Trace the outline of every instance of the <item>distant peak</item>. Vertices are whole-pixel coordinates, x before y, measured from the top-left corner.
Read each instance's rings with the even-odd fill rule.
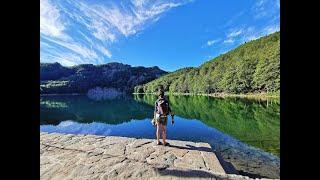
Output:
[[[116,61],[107,63],[108,64],[122,64],[123,66],[123,63],[117,62]]]
[[[157,66],[153,66],[152,68],[159,69],[161,69]]]

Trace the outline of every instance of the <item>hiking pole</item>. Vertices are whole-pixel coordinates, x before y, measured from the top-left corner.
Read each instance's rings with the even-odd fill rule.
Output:
[[[174,114],[171,114],[172,121],[171,122],[172,126],[174,123]]]

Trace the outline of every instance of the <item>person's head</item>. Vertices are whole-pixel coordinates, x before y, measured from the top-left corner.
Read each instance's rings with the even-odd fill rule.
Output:
[[[164,98],[164,92],[161,88],[158,92],[158,97],[160,98]]]

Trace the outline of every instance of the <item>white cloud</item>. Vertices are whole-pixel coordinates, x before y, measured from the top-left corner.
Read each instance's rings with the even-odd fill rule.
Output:
[[[48,38],[44,37],[44,39],[48,40],[49,42],[54,43],[65,48],[74,52],[75,53],[80,55],[84,58],[96,58],[98,57],[95,51],[91,50],[84,46],[79,43],[74,42],[68,42],[61,40],[52,38]]]
[[[60,18],[60,13],[56,6],[52,5],[49,0],[40,0],[40,32],[46,35],[51,36],[61,36],[65,27],[61,21]]]
[[[244,41],[246,42],[258,39],[260,36],[256,35],[250,35],[248,36],[247,36],[243,39],[246,39]]]
[[[207,46],[210,46],[216,43],[218,41],[214,40],[210,40],[208,41],[207,42]]]
[[[205,55],[205,59],[211,59],[215,57],[211,55],[207,55],[206,57]]]
[[[266,0],[259,0],[256,2],[256,6],[259,7],[263,8],[263,6],[266,2]]]
[[[226,36],[229,38],[231,38],[236,37],[243,33],[243,29],[241,29],[233,31]]]
[[[251,27],[247,28],[244,34],[241,38],[241,43],[246,42],[257,39],[261,37],[275,32],[280,30],[280,26],[278,24],[275,24],[267,26],[264,28],[256,30],[255,28]]]
[[[89,36],[85,34],[80,30],[77,32],[84,38],[80,38],[82,39],[86,41],[88,41],[86,42],[92,46],[94,44],[93,39],[88,37]]]
[[[110,58],[112,57],[112,55],[109,50],[102,46],[99,45],[95,47],[99,50],[99,51],[105,55]]]
[[[95,21],[93,23],[92,21],[92,26],[91,26],[95,31],[93,33],[94,36],[99,39],[103,41],[109,41],[114,42],[116,38],[115,34],[111,32],[110,31],[105,25],[103,22]]]
[[[261,30],[257,29],[256,28],[251,26],[251,27],[244,28],[244,29],[243,33],[241,37],[239,37],[241,43],[247,42],[253,40],[254,40],[260,37],[259,33],[260,31]]]
[[[50,62],[54,59],[67,65],[83,63],[104,63],[104,57],[111,58],[112,56],[108,46],[110,46],[121,38],[136,35],[145,29],[149,25],[159,20],[165,12],[171,9],[182,5],[190,1],[182,0],[178,3],[173,0],[158,0],[154,1],[148,0],[134,0],[123,2],[100,1],[96,2],[89,1],[67,0],[62,1],[46,0],[40,0],[41,18],[40,29],[41,33],[41,62],[48,58]]]
[[[236,14],[228,21],[224,24],[223,28],[227,28],[224,38],[220,41],[224,44],[220,47],[225,50],[218,52],[222,53],[237,45],[253,40],[257,39],[261,37],[280,30],[280,21],[279,23],[280,16],[279,5],[279,0],[258,0],[254,1],[251,9],[245,11],[241,11],[237,14]],[[244,15],[248,16],[249,15],[251,19],[247,20],[245,24],[239,23],[238,19],[246,18]]]
[[[267,15],[266,7],[265,7],[267,4],[268,0],[259,0],[254,4],[253,8],[255,15],[254,17],[257,19],[258,19]]]
[[[222,27],[226,28],[227,27],[228,27],[238,21],[240,20],[238,19],[242,18],[240,17],[244,15],[246,11],[244,10],[243,10],[238,13],[234,15],[232,15],[234,16],[230,18]]]
[[[136,0],[131,2],[133,4],[131,5],[122,6],[113,4],[108,6],[104,6],[100,4],[88,4],[76,1],[72,1],[73,5],[83,13],[79,14],[73,14],[72,16],[81,21],[86,27],[92,31],[96,38],[102,40],[106,40],[115,41],[118,35],[122,35],[126,37],[135,34],[139,31],[143,30],[145,25],[146,25],[154,20],[158,20],[160,15],[165,12],[172,8],[177,7],[181,5],[180,3],[174,3],[163,1],[138,1]]]
[[[234,41],[242,43],[257,39],[261,37],[272,33],[280,30],[279,18],[280,16],[279,12],[279,8],[277,4],[278,0],[259,0],[254,4],[252,10],[251,8],[251,13],[253,13],[253,20],[255,23],[263,20],[260,18],[264,18],[265,23],[261,25],[255,25],[257,24],[251,25],[246,25],[235,26],[231,28],[231,32],[226,36],[226,40],[224,41],[226,44],[236,42]]]
[[[273,25],[269,26],[265,28],[264,27],[263,33],[266,34],[270,34],[280,30],[280,26],[278,25]]]
[[[82,61],[80,57],[74,54],[70,53],[57,54],[58,53],[47,53],[41,56],[42,61],[54,63],[52,62],[58,62],[63,65],[66,66],[73,66],[73,65],[85,63],[85,61]]]
[[[40,48],[49,48],[50,46],[48,43],[41,41],[40,42]]]
[[[78,54],[71,51],[67,51],[63,49],[60,49],[52,46],[50,50],[45,50],[40,52],[40,58],[42,62],[58,62],[62,64],[62,65],[69,66],[80,64],[99,64],[104,63],[104,60],[102,56],[100,56],[97,58],[84,58],[82,57]]]
[[[280,4],[280,0],[258,0],[260,1],[256,1],[256,2],[252,8],[254,14],[254,18],[257,19],[265,18],[266,17],[271,17],[278,13],[279,12]]]
[[[235,40],[230,38],[225,40],[222,42],[229,44],[234,43]]]
[[[229,32],[231,33],[226,34],[226,37],[224,41],[222,42],[225,44],[233,44],[237,39],[238,41],[239,37],[245,33],[246,29],[244,28],[231,28],[234,29]]]
[[[134,6],[139,7],[143,7],[143,5],[147,3],[147,0],[132,0],[132,2],[131,2]]]

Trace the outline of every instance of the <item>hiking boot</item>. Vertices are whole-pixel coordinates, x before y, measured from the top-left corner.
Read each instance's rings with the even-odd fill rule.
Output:
[[[164,145],[165,146],[169,146],[170,145],[167,141]]]

